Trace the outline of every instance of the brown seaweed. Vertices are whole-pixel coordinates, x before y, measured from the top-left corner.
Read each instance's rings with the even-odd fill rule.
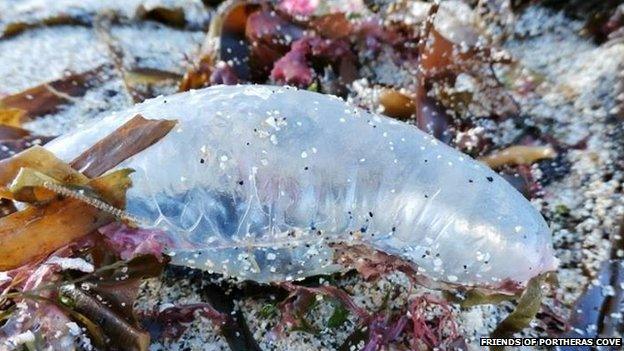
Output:
[[[98,79],[102,71],[103,67],[99,67],[85,72],[68,74],[63,78],[39,85],[16,94],[6,96],[0,99],[0,110],[5,112],[10,109],[23,111],[19,123],[36,117],[55,112],[63,105],[72,102],[74,98],[82,97],[94,81]]]
[[[85,175],[90,177],[97,176],[110,169],[129,157],[147,148],[162,138],[175,126],[176,122],[171,120],[152,120],[146,119],[140,115],[136,115],[108,136],[102,139],[71,162],[72,167],[79,170]]]
[[[147,350],[149,346],[150,338],[148,333],[135,328],[129,323],[122,319],[109,308],[99,302],[96,298],[89,295],[80,289],[73,285],[64,285],[59,290],[62,302],[73,310],[83,315],[102,329],[109,338],[104,342],[129,350]]]

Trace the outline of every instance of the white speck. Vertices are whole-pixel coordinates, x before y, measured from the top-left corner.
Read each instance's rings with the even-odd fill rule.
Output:
[[[50,258],[47,262],[49,264],[55,264],[61,267],[62,270],[72,269],[84,272],[89,273],[94,271],[94,266],[90,263],[81,258],[63,258],[55,256]]]
[[[8,339],[8,343],[16,346],[21,345],[32,343],[34,343],[35,339],[35,335],[32,333],[33,332],[29,330],[25,332],[14,336]]]
[[[488,253],[482,253],[481,251],[477,251],[476,256],[477,261],[485,261],[489,260],[489,259],[491,255]]]
[[[448,281],[451,282],[456,282],[458,279],[458,277],[454,275],[448,275],[447,278]]]
[[[266,257],[267,257],[267,260],[274,260],[276,259],[276,255],[273,253],[268,253]]]
[[[317,255],[319,254],[319,252],[316,248],[312,247],[305,253],[310,256]]]
[[[226,162],[228,159],[229,158],[225,155],[222,155],[220,159],[222,162]]]
[[[69,322],[65,324],[69,330],[70,334],[76,336],[81,334],[81,329],[79,325],[77,323],[73,322]]]
[[[304,159],[308,157],[308,156],[307,152],[303,151],[301,154],[301,158],[302,158]]]

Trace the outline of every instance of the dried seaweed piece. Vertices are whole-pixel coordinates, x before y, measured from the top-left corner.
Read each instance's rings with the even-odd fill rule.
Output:
[[[403,120],[411,119],[415,116],[416,106],[413,99],[401,92],[394,89],[385,89],[380,93],[379,102],[383,108],[383,113],[391,117]]]
[[[584,292],[574,304],[570,318],[569,323],[572,328],[565,336],[571,337],[614,337],[622,330],[623,324],[621,315],[622,307],[624,304],[624,296],[623,289],[619,286],[624,280],[623,260],[608,260],[603,262],[597,278],[599,282],[597,285],[591,284],[587,286]],[[613,294],[605,294],[606,289],[613,291]]]
[[[0,219],[0,270],[7,270],[15,268],[41,257],[79,238],[112,221],[114,217],[109,213],[98,206],[94,206],[94,202],[86,201],[89,197],[81,193],[76,193],[76,198],[68,198],[54,201],[42,206],[31,206],[23,210]],[[125,200],[118,198],[123,195],[129,186],[129,179],[126,172],[118,172],[90,181],[85,185],[114,205],[118,205]]]
[[[176,81],[180,80],[182,76],[176,73],[156,69],[148,68],[136,68],[131,70],[126,73],[126,78],[131,86],[135,86],[140,85],[154,85],[161,84],[164,82]]]
[[[165,88],[169,86],[175,86],[182,79],[182,75],[176,73],[150,68],[137,68],[130,70],[124,72],[124,79],[127,87],[131,89],[133,96],[139,101],[143,101],[147,99],[152,98],[159,94],[159,89]]]
[[[152,120],[146,119],[140,115],[137,115],[84,152],[71,162],[71,166],[89,177],[99,176],[129,157],[145,149],[155,143],[167,134],[175,125],[177,121],[169,120]]]
[[[97,321],[97,325],[105,332],[109,339],[105,342],[130,350],[147,350],[149,346],[149,342],[150,338],[148,333],[143,331],[138,330],[126,321],[120,318],[109,308],[101,304],[98,300],[79,289],[73,285],[64,285],[58,290],[63,302],[73,310],[83,315],[91,321]]]
[[[529,165],[541,160],[555,158],[557,154],[553,148],[549,146],[537,146],[515,145],[493,153],[493,154],[480,158],[479,160],[485,163],[492,168],[498,168],[505,165]]]
[[[369,351],[384,349],[390,345],[388,344],[398,338],[403,332],[408,323],[409,319],[405,316],[401,316],[393,319],[391,315],[379,314],[368,324],[368,329],[367,342],[362,350]]]
[[[184,28],[187,23],[185,13],[183,9],[178,7],[174,7],[170,8],[161,6],[148,7],[144,4],[140,4],[136,11],[136,16],[141,19],[146,20],[151,20],[171,26],[177,28]]]
[[[0,99],[0,112],[15,109],[23,111],[19,123],[36,117],[57,111],[60,106],[72,102],[73,99],[84,95],[87,91],[90,85],[98,78],[104,67],[99,67],[88,71],[80,73],[69,74],[63,78],[50,82],[42,84],[19,93],[7,96]]]

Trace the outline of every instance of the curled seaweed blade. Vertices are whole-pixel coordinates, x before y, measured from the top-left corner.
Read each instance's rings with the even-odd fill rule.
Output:
[[[89,320],[94,321],[98,321],[97,325],[110,339],[106,341],[129,350],[147,350],[149,345],[150,337],[148,333],[133,327],[131,324],[118,316],[109,308],[105,306],[96,299],[80,289],[70,284],[59,287],[59,293],[63,302],[73,310],[83,315]]]
[[[526,289],[522,294],[516,307],[496,328],[491,335],[493,337],[507,337],[527,327],[534,318],[540,308],[543,295],[542,293],[541,286],[545,278],[544,274],[531,279],[528,283]],[[498,350],[495,346],[492,350]]]

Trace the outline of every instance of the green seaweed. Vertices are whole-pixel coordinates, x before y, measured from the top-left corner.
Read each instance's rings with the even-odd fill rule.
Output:
[[[527,327],[534,318],[540,308],[543,295],[542,293],[541,286],[545,279],[545,275],[541,275],[531,279],[521,296],[516,307],[496,328],[491,334],[491,337],[498,338],[508,337],[517,332],[518,332]],[[503,347],[495,346],[490,349],[496,351],[503,350]]]
[[[349,312],[344,306],[341,302],[335,302],[334,305],[334,309],[332,314],[327,322],[327,327],[332,328],[337,328],[341,326],[348,320]]]

